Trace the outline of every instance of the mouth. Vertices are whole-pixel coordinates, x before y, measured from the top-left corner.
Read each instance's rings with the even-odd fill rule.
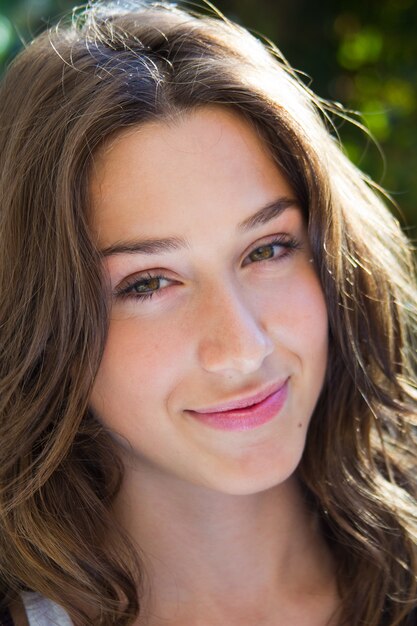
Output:
[[[236,431],[249,430],[260,426],[270,421],[279,414],[287,399],[289,378],[284,381],[268,388],[261,392],[250,397],[233,400],[211,408],[198,410],[199,411],[192,410],[186,411],[195,419],[215,429]]]

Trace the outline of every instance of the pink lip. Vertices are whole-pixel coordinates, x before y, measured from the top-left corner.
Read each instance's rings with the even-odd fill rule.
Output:
[[[187,411],[195,418],[213,428],[221,430],[238,431],[250,430],[270,421],[280,412],[286,400],[288,391],[288,379],[279,386],[275,385],[274,389],[271,394],[271,388],[252,397],[225,403],[220,407],[211,408],[198,411]]]

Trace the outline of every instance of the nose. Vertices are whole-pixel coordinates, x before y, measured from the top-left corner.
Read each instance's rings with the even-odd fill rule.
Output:
[[[258,370],[267,356],[273,352],[274,344],[254,312],[243,302],[241,297],[229,286],[215,288],[212,293],[208,295],[202,306],[203,311],[200,322],[201,332],[199,346],[199,360],[202,367],[208,372],[217,373],[238,372],[244,374],[248,374]]]

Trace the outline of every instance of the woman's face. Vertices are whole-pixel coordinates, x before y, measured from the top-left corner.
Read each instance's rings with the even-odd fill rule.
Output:
[[[303,452],[307,427],[323,384],[327,360],[328,321],[323,293],[311,257],[306,228],[296,196],[250,125],[236,114],[220,107],[207,107],[185,114],[174,122],[151,122],[121,134],[96,157],[91,187],[94,231],[103,254],[112,294],[112,308],[108,338],[90,402],[95,415],[112,432],[129,467],[145,471],[157,480],[169,478],[229,493],[253,493],[284,482],[295,470]],[[229,409],[243,398],[252,403],[267,398],[255,407]]]

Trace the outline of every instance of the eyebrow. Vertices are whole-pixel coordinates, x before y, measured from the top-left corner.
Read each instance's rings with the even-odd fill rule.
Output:
[[[157,254],[169,252],[184,248],[189,248],[189,244],[184,238],[178,237],[167,237],[169,238],[157,239],[129,240],[116,242],[104,248],[100,252],[103,257],[120,254]],[[242,232],[247,232],[259,226],[267,223],[280,215],[287,209],[291,207],[300,208],[300,204],[295,198],[281,197],[266,205],[237,225],[237,229]]]
[[[290,207],[300,207],[299,202],[295,199],[284,197],[282,197],[268,204],[246,219],[242,222],[238,224],[238,231],[246,232],[260,225],[267,223],[278,216],[282,214],[283,211]]]

